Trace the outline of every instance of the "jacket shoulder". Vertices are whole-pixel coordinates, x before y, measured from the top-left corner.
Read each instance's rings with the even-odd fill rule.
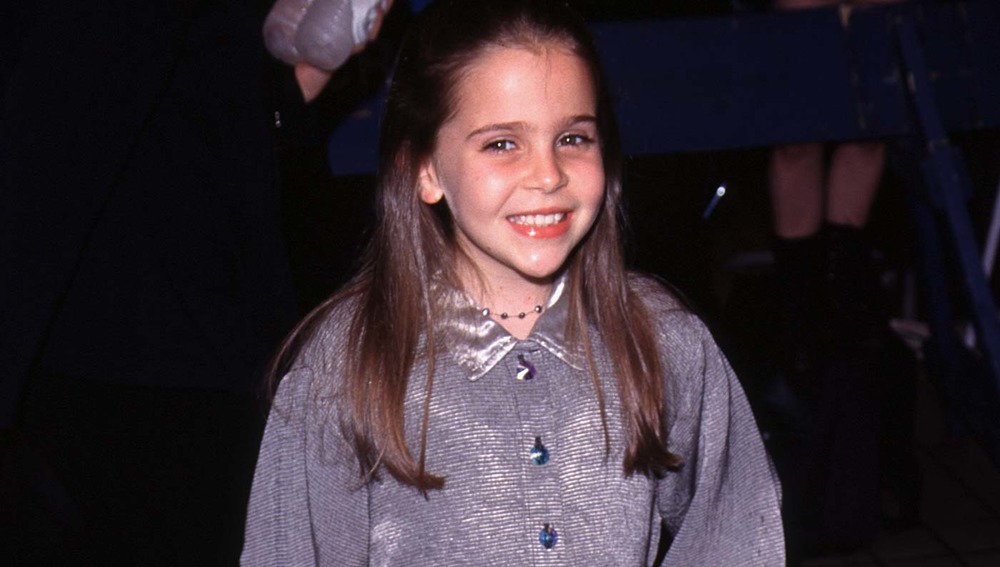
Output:
[[[306,317],[304,326],[301,330],[301,341],[292,368],[307,368],[326,374],[343,364],[347,351],[354,315],[358,307],[358,299],[352,296],[338,296],[324,303]]]
[[[680,293],[666,282],[650,275],[630,271],[629,278],[629,292],[641,300],[654,319],[658,319],[661,315],[674,314],[691,314],[692,310],[688,303]]]

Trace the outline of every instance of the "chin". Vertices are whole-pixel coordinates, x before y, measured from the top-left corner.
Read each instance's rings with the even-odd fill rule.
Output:
[[[550,281],[558,275],[566,263],[565,260],[557,265],[532,266],[517,270],[521,276],[528,280],[538,282],[545,282]]]

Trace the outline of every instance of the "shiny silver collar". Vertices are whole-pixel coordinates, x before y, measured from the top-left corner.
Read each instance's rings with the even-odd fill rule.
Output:
[[[547,350],[567,364],[578,370],[585,369],[585,358],[582,352],[568,344],[565,331],[568,314],[568,301],[565,296],[566,279],[564,275],[556,283],[529,337],[521,341],[512,336],[498,323],[489,317],[482,315],[481,310],[467,294],[460,290],[436,286],[434,292],[439,306],[437,326],[444,347],[450,352],[459,366],[466,370],[470,381],[477,380],[487,373],[512,350],[520,343],[531,342]]]

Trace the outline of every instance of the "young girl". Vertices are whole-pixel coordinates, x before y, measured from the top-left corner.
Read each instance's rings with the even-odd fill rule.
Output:
[[[653,563],[661,536],[672,540],[663,565],[784,565],[778,489],[750,410],[734,375],[703,324],[656,282],[624,271],[620,235],[620,154],[610,106],[597,55],[584,23],[557,0],[442,0],[424,11],[402,47],[382,124],[378,186],[378,225],[361,274],[303,322],[286,345],[284,371],[264,438],[250,502],[243,563],[267,565],[647,565]]]

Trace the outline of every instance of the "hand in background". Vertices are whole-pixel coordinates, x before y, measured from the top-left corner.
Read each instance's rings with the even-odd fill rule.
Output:
[[[305,101],[310,103],[322,92],[336,68],[326,69],[309,61],[308,57],[295,58],[294,64],[296,79]],[[387,0],[377,5],[375,19],[365,41],[357,44],[352,48],[350,55],[356,54],[364,50],[367,45],[376,39],[380,30],[385,16],[393,4],[393,0]],[[280,57],[290,63],[289,56]]]

